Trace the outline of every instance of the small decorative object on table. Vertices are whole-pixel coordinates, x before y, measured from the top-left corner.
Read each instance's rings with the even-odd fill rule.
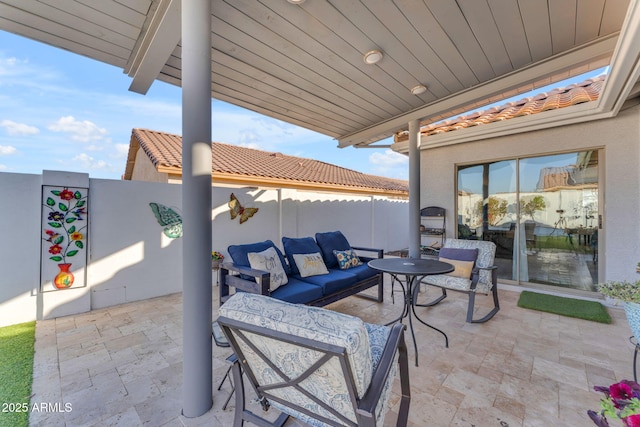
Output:
[[[218,270],[224,258],[223,254],[217,251],[212,251],[211,256],[212,254],[212,269],[214,270]]]
[[[623,380],[618,383],[613,384],[609,387],[595,386],[594,391],[601,392],[606,396],[601,401],[601,410],[598,412],[592,410],[588,410],[588,415],[595,424],[600,427],[610,427],[607,418],[622,420],[624,426],[629,427],[636,427],[640,426],[640,385],[633,381]]]

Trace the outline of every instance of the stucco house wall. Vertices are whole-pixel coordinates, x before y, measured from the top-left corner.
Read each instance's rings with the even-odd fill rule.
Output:
[[[600,159],[600,180],[604,203],[601,207],[603,218],[603,229],[599,235],[600,247],[600,280],[638,280],[635,268],[640,259],[640,167],[640,106],[636,105],[621,112],[614,118],[517,134],[448,146],[428,148],[428,142],[437,142],[437,135],[423,138],[423,148],[421,152],[421,206],[435,205],[447,208],[447,235],[454,236],[456,223],[456,164],[473,164],[517,157],[535,156],[568,151],[603,148],[605,153]]]
[[[150,159],[140,147],[136,153],[132,176],[132,180],[152,182],[160,182],[165,183],[169,182],[169,174],[157,171]]]

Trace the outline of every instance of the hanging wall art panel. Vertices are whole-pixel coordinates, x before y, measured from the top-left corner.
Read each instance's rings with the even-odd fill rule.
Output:
[[[41,245],[41,275],[40,286],[41,292],[55,291],[86,286],[86,276],[88,236],[89,227],[88,188],[49,186],[42,186]]]

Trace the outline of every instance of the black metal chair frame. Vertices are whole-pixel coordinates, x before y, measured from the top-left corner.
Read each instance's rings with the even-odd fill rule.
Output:
[[[410,391],[407,350],[404,338],[405,325],[399,324],[393,325],[380,361],[373,373],[370,385],[362,398],[358,399],[353,375],[345,348],[257,326],[220,316],[217,320],[232,348],[236,357],[231,357],[227,360],[232,363],[233,381],[235,388],[235,408],[234,427],[241,427],[246,420],[259,426],[282,426],[290,415],[282,413],[275,421],[271,422],[253,413],[246,407],[244,385],[242,378],[243,373],[256,393],[263,410],[268,410],[270,406],[269,401],[275,402],[319,420],[331,426],[376,426],[376,406],[383,391],[385,382],[389,376],[397,353],[402,396],[398,413],[397,426],[406,426],[410,402]],[[333,358],[339,359],[355,414],[357,418],[356,424],[299,385],[323,365]],[[270,361],[253,343],[247,334],[255,334],[323,353],[322,357],[297,378],[290,378]],[[245,344],[281,377],[286,379],[279,383],[268,385],[260,385],[239,344],[239,339]],[[274,395],[272,391],[284,388],[294,388],[301,393],[340,420],[341,422],[326,418]]]
[[[466,293],[468,296],[468,305],[466,323],[483,323],[491,319],[500,309],[498,296],[497,275],[497,267],[496,265],[488,267],[474,267],[472,273],[470,289],[468,290],[462,290],[450,288],[446,288],[426,282],[423,279],[422,283],[430,286],[439,287],[442,291],[442,295],[427,303],[423,304],[416,303],[415,306],[426,307],[430,307],[437,304],[447,297],[447,289],[458,292]],[[491,274],[492,290],[491,288],[494,306],[490,312],[480,319],[473,319],[474,303],[475,305],[476,288],[480,274],[480,270],[490,270]],[[416,287],[416,293],[418,288]]]

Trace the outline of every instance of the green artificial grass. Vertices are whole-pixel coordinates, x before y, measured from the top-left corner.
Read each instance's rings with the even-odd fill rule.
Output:
[[[611,318],[606,308],[599,302],[581,300],[531,292],[524,290],[521,294],[517,304],[519,307],[557,314],[565,316],[609,324],[612,322]]]
[[[28,426],[30,399],[32,385],[35,331],[35,322],[29,322],[0,328],[0,406],[0,427],[9,427]]]

